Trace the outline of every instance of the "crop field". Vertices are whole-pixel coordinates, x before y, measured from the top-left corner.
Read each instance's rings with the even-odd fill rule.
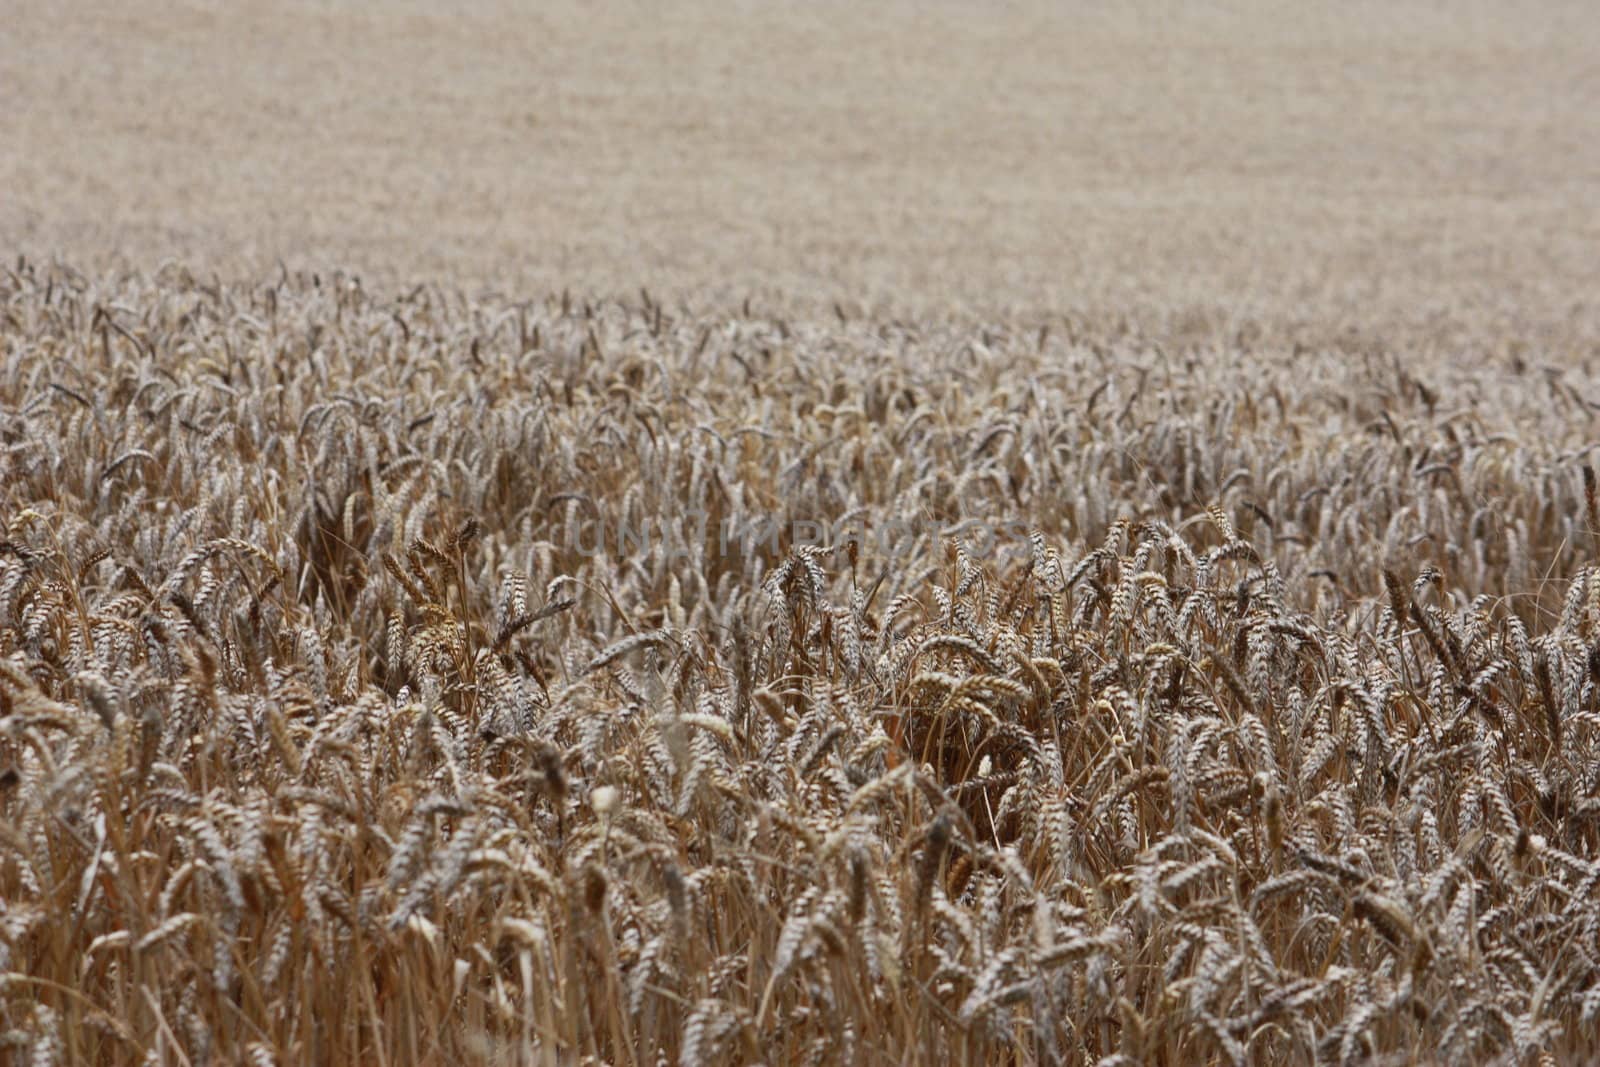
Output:
[[[1581,5],[1311,6],[1293,20],[1265,3],[1100,9],[887,0],[883,5],[476,6],[260,5],[240,14],[142,4],[11,11],[0,47],[0,131],[0,1064],[1588,1064],[1600,1057],[1600,115],[1591,18]]]

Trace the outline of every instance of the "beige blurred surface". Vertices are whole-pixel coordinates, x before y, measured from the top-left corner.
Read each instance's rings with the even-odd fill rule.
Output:
[[[0,45],[0,251],[95,264],[117,257],[144,267],[170,256],[230,274],[273,266],[348,267],[396,280],[435,276],[510,286],[845,300],[903,308],[1224,305],[1289,314],[1376,314],[1504,305],[1525,314],[1561,315],[1600,289],[1600,20],[1588,4],[1214,4],[884,3],[446,4],[23,4],[12,0]]]

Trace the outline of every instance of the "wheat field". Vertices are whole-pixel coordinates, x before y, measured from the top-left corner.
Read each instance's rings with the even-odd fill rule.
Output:
[[[24,1064],[1585,1064],[1600,1058],[1600,315],[1600,136],[1590,20],[1580,5],[1312,6],[1293,19],[1266,3],[1099,9],[893,1],[880,5],[588,7],[273,5],[243,11],[84,4],[9,13],[0,77],[26,105],[1,112],[0,289],[0,1062]]]

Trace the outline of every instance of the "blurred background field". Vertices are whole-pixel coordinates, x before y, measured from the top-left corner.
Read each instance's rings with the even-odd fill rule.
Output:
[[[0,247],[91,265],[121,255],[142,264],[168,256],[233,277],[275,268],[346,266],[395,282],[443,275],[515,289],[564,288],[686,296],[926,310],[1037,311],[1092,307],[1146,314],[1226,305],[1234,315],[1346,321],[1512,318],[1545,326],[1588,314],[1600,273],[1600,29],[1587,3],[1095,4],[1007,3],[568,3],[175,5],[137,2],[10,6],[0,44]]]

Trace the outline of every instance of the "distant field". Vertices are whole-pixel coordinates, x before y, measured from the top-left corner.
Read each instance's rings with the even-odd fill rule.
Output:
[[[0,1063],[1587,1064],[1600,1044],[1600,231],[1600,50],[1585,6],[1064,6],[889,4],[478,7],[18,8],[0,39],[0,972]]]
[[[0,46],[0,244],[83,262],[117,252],[142,265],[169,254],[253,276],[276,266],[344,266],[402,280],[441,277],[560,289],[845,300],[938,310],[955,301],[988,309],[1225,304],[1296,313],[1417,314],[1464,305],[1550,315],[1592,298],[1600,278],[1600,33],[1588,3],[1092,4],[910,2],[771,4],[381,4],[167,5],[124,4],[13,5]]]

